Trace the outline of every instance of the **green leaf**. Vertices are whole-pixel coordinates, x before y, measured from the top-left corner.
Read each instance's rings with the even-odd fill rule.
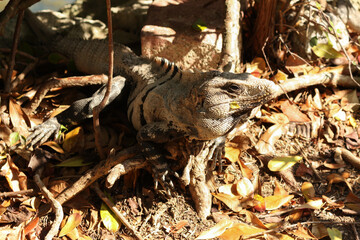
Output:
[[[58,167],[80,167],[90,165],[94,162],[88,161],[81,156],[76,156],[71,158],[70,158],[56,165]]]
[[[324,58],[328,59],[332,59],[342,57],[342,54],[336,50],[329,44],[322,44],[320,43],[313,47],[312,48],[313,51],[316,56]]]
[[[199,32],[203,31],[207,29],[206,23],[202,20],[201,19],[197,19],[193,24],[192,26],[194,30],[199,31]]]
[[[328,233],[331,240],[342,240],[342,233],[336,228],[327,228]]]
[[[116,217],[115,215],[108,207],[105,203],[102,203],[100,211],[100,216],[102,221],[104,225],[109,231],[114,232],[118,231],[120,229],[121,223]]]
[[[319,10],[321,10],[321,4],[317,1],[316,0],[315,5],[318,9]]]
[[[268,167],[271,171],[275,172],[278,171],[282,171],[287,169],[291,167],[302,160],[302,157],[300,156],[288,156],[284,157],[278,157],[273,159],[268,162]]]
[[[310,46],[312,47],[316,46],[318,42],[318,38],[316,36],[312,38],[311,37],[309,44],[310,42]]]
[[[20,139],[20,135],[19,132],[12,132],[10,135],[10,145],[12,146],[16,144]]]

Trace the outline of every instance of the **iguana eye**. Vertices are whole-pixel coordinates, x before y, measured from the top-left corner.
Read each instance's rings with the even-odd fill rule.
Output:
[[[232,92],[236,92],[240,90],[240,87],[236,84],[231,84],[228,86],[228,90]]]

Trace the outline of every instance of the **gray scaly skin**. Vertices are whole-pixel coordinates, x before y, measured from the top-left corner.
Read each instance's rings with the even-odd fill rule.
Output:
[[[137,139],[144,148],[144,154],[153,150],[147,143],[164,143],[176,139],[184,137],[190,141],[209,141],[213,143],[208,158],[215,156],[221,157],[223,149],[225,137],[236,125],[247,120],[252,110],[273,98],[272,90],[277,87],[273,82],[255,77],[249,74],[222,73],[217,71],[199,72],[183,71],[175,65],[164,59],[156,58],[151,60],[136,56],[129,48],[119,45],[115,45],[115,59],[114,70],[115,76],[109,102],[113,101],[120,94],[126,82],[131,87],[127,111],[129,119],[138,132]],[[84,41],[65,38],[56,42],[55,48],[60,52],[74,59],[76,65],[79,70],[89,74],[107,73],[107,43],[103,41]],[[28,137],[29,145],[41,144],[58,131],[61,124],[65,125],[77,123],[86,118],[92,117],[92,108],[101,102],[106,88],[102,88],[91,97],[74,102],[70,107],[59,115],[46,121],[33,129],[33,133]],[[168,170],[166,162],[160,157],[146,156],[153,168],[155,184],[159,181],[166,188],[172,185],[167,176]],[[206,205],[202,219],[210,213],[209,203],[197,206],[198,213]],[[207,194],[209,190],[205,190],[201,195]]]

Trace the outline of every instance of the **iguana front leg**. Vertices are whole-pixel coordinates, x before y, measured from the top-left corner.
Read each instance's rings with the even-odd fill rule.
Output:
[[[96,92],[91,97],[83,99],[76,101],[67,109],[55,117],[47,120],[46,121],[30,130],[32,132],[27,138],[28,146],[40,145],[47,141],[51,137],[56,134],[59,130],[61,125],[74,125],[79,123],[84,120],[93,116],[93,108],[98,105],[102,100],[106,91],[105,85]],[[118,76],[114,78],[109,98],[108,104],[118,97],[122,91],[125,85],[125,78],[121,76]]]
[[[171,169],[168,163],[167,159],[165,159],[164,154],[159,150],[160,148],[156,145],[160,143],[165,143],[179,138],[184,137],[184,133],[174,128],[166,122],[154,122],[147,124],[140,128],[137,134],[137,139],[139,143],[142,147],[142,151],[144,156],[151,166],[151,168],[155,183],[155,190],[160,182],[164,189],[167,193],[167,195],[171,195],[169,190],[175,187],[171,179],[172,175],[179,177],[177,173]]]

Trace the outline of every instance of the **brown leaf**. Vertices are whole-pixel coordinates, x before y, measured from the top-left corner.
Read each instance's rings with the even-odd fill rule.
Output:
[[[298,229],[297,229],[293,231],[291,231],[291,233],[298,237],[306,239],[316,239],[316,238],[310,231],[310,230],[304,227],[302,227],[299,223],[298,225]]]
[[[265,197],[265,204],[266,210],[274,210],[279,208],[288,203],[294,196],[295,195],[282,196],[276,195],[278,196],[271,196]]]
[[[251,223],[255,226],[260,228],[268,230],[268,228],[257,218],[255,214],[245,209],[240,211],[240,214],[245,214],[246,216],[246,222],[250,222]]]
[[[239,197],[232,196],[228,194],[222,193],[213,193],[213,196],[225,204],[232,210],[235,212],[238,212],[242,210],[242,208],[241,201],[237,198]]]
[[[24,234],[26,235],[33,231],[38,225],[39,221],[39,217],[36,216],[36,217],[29,222],[25,227],[24,230]]]
[[[188,221],[186,220],[180,220],[182,221],[178,221],[175,225],[171,227],[171,229],[170,233],[179,233],[184,229],[182,228],[188,225]]]
[[[351,186],[346,180],[343,176],[342,176],[338,174],[334,173],[332,174],[331,174],[327,176],[327,180],[329,183],[328,187],[327,192],[330,192],[331,191],[331,187],[333,183],[338,183],[342,182],[346,183],[346,184],[352,192],[352,188]]]
[[[22,109],[20,105],[18,105],[14,99],[10,98],[9,101],[9,112],[10,118],[14,128],[18,131],[19,131],[21,135],[27,135],[28,131],[28,128],[32,127],[29,119],[25,112]]]
[[[26,190],[27,188],[27,179],[25,174],[19,171],[19,169],[12,160],[11,156],[8,156],[5,161],[4,159],[2,164],[3,164],[0,169],[0,176],[1,176],[5,177],[8,183],[10,188],[14,191]]]
[[[248,225],[249,224],[239,223],[234,223],[232,227],[228,229],[220,236],[219,235],[219,239],[226,240],[233,240],[240,239],[241,236],[245,237],[246,236],[254,234],[259,233],[266,231],[265,229],[260,228]]]
[[[293,211],[289,214],[289,220],[291,223],[298,222],[303,215],[304,210],[302,209],[298,209]]]
[[[298,169],[297,167],[295,175],[299,177],[301,176],[305,176],[305,174],[310,174],[308,175],[313,176],[313,174],[314,174],[312,169],[308,167],[303,163],[300,163]]]
[[[240,150],[237,148],[232,147],[228,146],[226,146],[225,149],[225,154],[224,158],[228,159],[230,162],[234,163],[238,161],[240,153]]]
[[[344,207],[344,203],[342,202],[340,202],[338,203],[332,200],[328,197],[324,195],[322,197],[323,199],[331,209],[336,209],[340,208],[340,209]]]
[[[252,179],[253,175],[253,171],[240,159],[238,161],[240,166],[240,170],[241,170],[243,176],[248,179]]]
[[[307,115],[306,115],[299,110],[295,105],[290,103],[290,101],[286,100],[281,103],[281,109],[283,113],[287,116],[290,122],[310,122],[310,120]]]
[[[218,237],[226,231],[226,230],[234,225],[233,221],[232,221],[228,219],[223,219],[214,226],[207,230],[202,232],[196,239],[210,239]]]
[[[275,150],[274,145],[277,141],[284,133],[285,130],[284,125],[279,125],[277,124],[272,126],[263,134],[258,142],[255,147],[260,154],[269,154],[274,152]]]
[[[283,196],[288,196],[289,194],[285,189],[281,187],[280,182],[279,184],[278,180],[276,180],[275,183],[274,195]]]
[[[353,193],[354,192],[349,192],[349,193],[346,198],[345,201],[347,203],[360,203],[360,198]]]

